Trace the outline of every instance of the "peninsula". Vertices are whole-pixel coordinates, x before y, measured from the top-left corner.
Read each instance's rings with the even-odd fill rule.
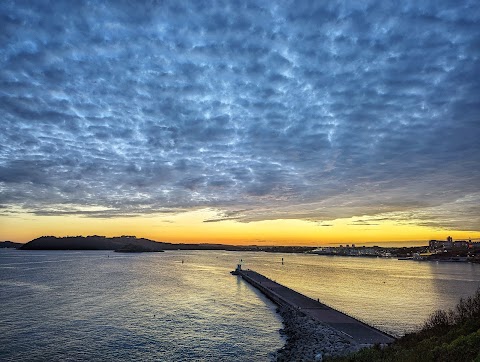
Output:
[[[68,237],[42,236],[27,243],[20,247],[21,250],[127,250],[158,251],[163,251],[165,246],[163,243],[158,243],[149,239],[139,238],[132,236],[124,236],[108,238],[104,236],[93,235],[85,237],[82,236]]]
[[[294,246],[259,246],[253,245],[249,246],[245,246],[218,244],[197,244],[160,242],[148,239],[131,236],[108,237],[102,236],[95,235],[91,236],[69,236],[65,237],[43,236],[35,239],[21,246],[20,249],[25,250],[116,250],[125,248],[129,245],[129,249],[136,248],[150,249],[150,251],[181,250],[214,250],[237,251],[258,251],[271,252],[294,253],[302,253],[312,251],[316,247]]]

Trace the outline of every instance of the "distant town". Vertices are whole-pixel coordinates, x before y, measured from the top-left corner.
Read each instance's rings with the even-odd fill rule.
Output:
[[[428,246],[406,247],[385,247],[375,246],[371,247],[363,246],[357,246],[354,244],[341,245],[337,247],[320,247],[310,251],[310,253],[321,255],[367,257],[374,257],[397,258],[401,260],[433,261],[450,262],[471,262],[480,263],[480,242],[473,242],[470,240],[458,240],[454,241],[452,237],[448,236],[445,240],[430,240]]]

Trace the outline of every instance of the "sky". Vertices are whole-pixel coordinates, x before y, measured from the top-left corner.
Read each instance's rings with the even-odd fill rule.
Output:
[[[136,235],[160,241],[247,244],[317,245],[328,243],[366,242],[480,237],[480,3],[476,1],[134,1],[4,1],[0,1],[0,240],[27,241],[42,235]]]

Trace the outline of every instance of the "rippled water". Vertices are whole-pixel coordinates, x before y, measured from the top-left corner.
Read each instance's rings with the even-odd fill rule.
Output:
[[[0,322],[1,328],[0,359],[5,360],[119,360],[197,361],[268,360],[268,353],[277,350],[283,343],[278,333],[281,323],[273,305],[247,285],[229,274],[232,263],[222,261],[237,259],[231,255],[219,253],[183,253],[177,252],[123,255],[109,252],[64,252],[12,251],[1,253],[0,290]]]
[[[161,253],[123,254],[101,251],[30,251],[0,250],[0,360],[11,360],[90,360],[229,361],[266,361],[283,343],[278,331],[282,326],[274,305],[247,284],[229,274],[241,257],[244,267],[254,269],[288,286],[394,334],[400,334],[418,327],[434,309],[454,306],[460,297],[472,294],[480,285],[480,265],[449,263],[426,263],[388,259],[352,258],[286,254],[195,251],[176,251]]]

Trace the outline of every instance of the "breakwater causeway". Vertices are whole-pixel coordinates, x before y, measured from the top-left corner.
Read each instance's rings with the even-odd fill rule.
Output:
[[[280,284],[252,270],[242,270],[240,264],[232,274],[237,275],[260,291],[280,307],[280,313],[284,319],[285,327],[284,333],[287,337],[287,344],[282,353],[286,359],[296,357],[290,353],[308,352],[317,358],[324,354],[340,354],[357,350],[363,347],[375,344],[387,344],[393,342],[395,338],[388,334],[376,328],[323,304],[319,300],[315,300]],[[311,345],[318,341],[322,346],[317,346],[317,350]],[[302,336],[309,339],[302,344],[300,340]],[[305,328],[310,329],[305,332]],[[298,331],[294,329],[304,329]]]

